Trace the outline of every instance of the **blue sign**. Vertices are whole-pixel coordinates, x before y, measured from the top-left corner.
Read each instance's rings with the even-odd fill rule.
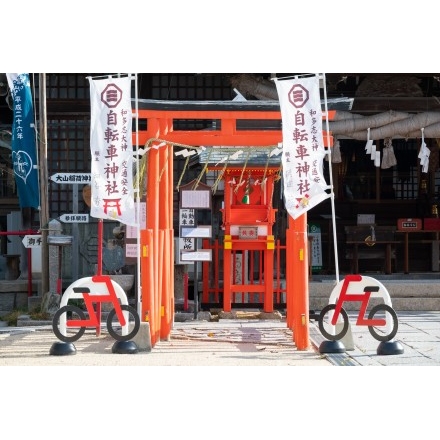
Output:
[[[12,148],[12,155],[13,169],[17,186],[20,207],[31,207],[38,208],[40,203],[38,173],[36,151],[36,146],[34,124],[34,116],[29,76],[27,73],[14,74],[8,72],[7,77],[13,100],[13,113],[12,140],[11,144]]]

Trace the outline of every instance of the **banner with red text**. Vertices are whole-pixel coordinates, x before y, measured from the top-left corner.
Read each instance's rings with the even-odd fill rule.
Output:
[[[330,187],[326,182],[322,171],[324,158],[326,154],[324,147],[322,128],[322,115],[318,75],[310,77],[287,79],[275,79],[280,105],[282,120],[283,150],[282,157],[285,207],[294,220],[330,196]]]
[[[131,79],[127,77],[115,78],[96,79],[88,78],[90,83],[91,115],[91,136],[90,140],[91,154],[91,217],[115,220],[128,225],[136,226],[133,181],[132,112],[131,103]]]

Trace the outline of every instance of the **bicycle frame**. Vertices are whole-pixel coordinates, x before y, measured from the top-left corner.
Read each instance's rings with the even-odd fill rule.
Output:
[[[84,294],[78,292],[86,290],[91,291],[90,295],[92,303],[94,302],[94,298],[101,296],[105,297],[109,295],[110,290],[112,290],[116,297],[118,304],[123,305],[128,305],[128,301],[124,290],[116,283],[112,282],[111,278],[107,275],[94,275],[96,276],[87,277],[77,280],[66,289],[60,301],[60,308],[67,305],[69,300],[74,299],[84,299]],[[66,315],[60,316],[60,330],[62,334],[65,334],[67,328],[66,323]],[[126,324],[122,326],[123,335],[129,333],[128,319],[125,311],[121,311]],[[96,327],[98,335],[98,327],[100,327],[100,317],[94,312],[90,315],[95,317],[91,318],[94,322],[93,326]],[[121,312],[118,307],[114,309],[119,319],[122,316],[117,312]],[[78,324],[82,326],[84,322],[81,320]],[[69,327],[73,327],[72,323]],[[92,326],[92,324],[84,324],[88,325]]]
[[[107,294],[97,294],[91,295],[89,287],[78,287],[74,288],[75,292],[82,293],[89,317],[89,319],[83,320],[66,319],[66,327],[88,327],[86,326],[97,327],[100,323],[100,318],[95,310],[93,306],[94,304],[108,302],[112,304],[114,308],[119,321],[122,327],[126,325],[126,320],[117,297],[114,287],[109,276],[101,276],[97,275],[91,279],[95,282],[101,282],[105,283],[109,293]]]
[[[365,318],[365,315],[372,292],[379,290],[378,286],[371,286],[365,287],[363,293],[347,293],[349,284],[355,282],[360,282],[363,276],[355,274],[356,275],[347,275],[344,279],[340,294],[337,300],[335,309],[331,322],[334,327],[338,320],[342,307],[345,302],[360,302],[362,303],[359,311],[356,324],[364,326],[386,326],[386,319],[369,319]]]

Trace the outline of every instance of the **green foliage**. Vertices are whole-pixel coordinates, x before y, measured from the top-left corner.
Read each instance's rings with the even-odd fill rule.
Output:
[[[16,309],[18,310],[13,310],[2,317],[2,320],[8,322],[8,326],[16,326],[18,317],[24,313],[26,313],[22,310],[20,310]]]
[[[17,322],[20,315],[29,315],[31,320],[50,320],[50,314],[47,312],[41,311],[41,307],[38,306],[30,311],[22,309],[15,309],[5,315],[3,315],[0,319],[1,320],[8,322],[8,326],[17,326]]]

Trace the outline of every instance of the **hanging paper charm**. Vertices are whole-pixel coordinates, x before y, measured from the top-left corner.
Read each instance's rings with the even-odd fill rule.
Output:
[[[420,160],[420,166],[422,166],[422,170],[423,174],[428,172],[429,162],[430,151],[427,147],[425,142],[424,141],[424,127],[420,130],[422,131],[422,135],[421,146],[418,156]]]
[[[393,166],[397,165],[397,161],[394,152],[391,138],[386,138],[384,141],[383,156],[381,168],[383,169],[387,169],[392,167]]]
[[[340,145],[339,141],[335,136],[335,140],[333,148],[331,152],[331,159],[332,163],[341,163],[342,161],[340,149]]]

